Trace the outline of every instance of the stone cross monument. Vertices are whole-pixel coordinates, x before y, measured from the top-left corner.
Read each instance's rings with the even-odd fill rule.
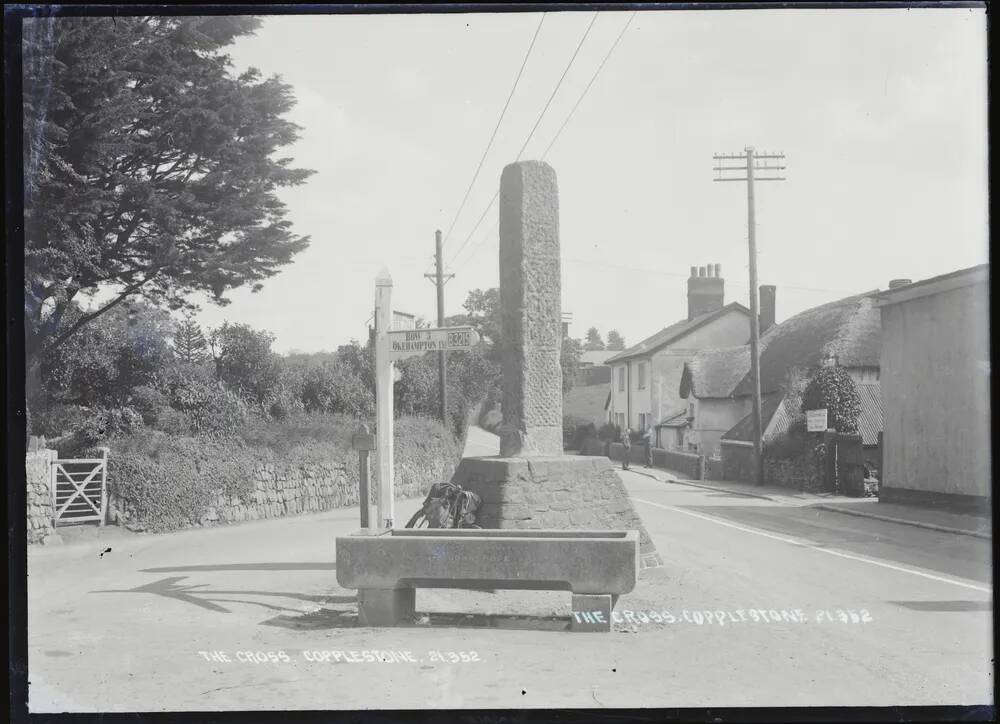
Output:
[[[503,384],[500,456],[463,457],[451,480],[482,497],[476,521],[484,529],[527,529],[639,530],[641,563],[644,568],[664,565],[631,502],[622,481],[606,456],[565,455],[562,448],[562,385],[560,359],[562,340],[558,198],[555,171],[540,160],[509,164],[502,172],[500,187],[500,288],[503,347],[502,366]]]
[[[555,171],[542,161],[526,161],[508,165],[502,172],[499,200],[499,248],[502,333],[504,341],[502,364],[503,389],[502,404],[503,423],[500,434],[500,456],[505,457],[562,455],[562,373],[560,363],[562,337],[558,197]]]

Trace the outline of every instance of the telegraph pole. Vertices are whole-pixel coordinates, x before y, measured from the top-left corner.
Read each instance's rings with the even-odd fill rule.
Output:
[[[786,179],[782,176],[765,176],[755,177],[754,171],[784,171],[785,154],[756,154],[753,147],[747,146],[742,154],[717,154],[713,156],[717,164],[713,169],[719,173],[715,181],[745,181],[747,186],[749,265],[751,328],[751,375],[753,382],[753,405],[755,476],[757,485],[764,485],[764,464],[762,446],[761,388],[759,362],[759,311],[757,277],[757,255],[755,229],[755,208],[754,181],[781,181]],[[726,172],[740,171],[746,176],[725,176]],[[744,161],[743,165],[731,165],[736,160]],[[776,162],[769,165],[769,159]]]
[[[455,276],[451,274],[445,275],[443,271],[442,232],[438,229],[435,233],[436,247],[435,259],[436,265],[436,273],[423,275],[436,285],[437,299],[437,326],[440,328],[444,327],[444,284]],[[439,362],[440,416],[443,424],[448,425],[447,412],[446,367],[447,358],[445,350],[439,350]]]

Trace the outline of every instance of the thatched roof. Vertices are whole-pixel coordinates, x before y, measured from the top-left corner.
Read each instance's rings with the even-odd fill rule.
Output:
[[[771,328],[761,338],[760,366],[762,395],[779,391],[792,368],[818,368],[828,355],[836,355],[841,367],[878,367],[881,345],[881,324],[880,311],[875,305],[874,291],[842,299],[804,311]],[[732,392],[734,396],[751,395],[753,387],[752,378],[748,370]]]
[[[727,398],[732,396],[735,387],[748,372],[750,365],[750,353],[747,344],[736,347],[721,348],[701,351],[691,360],[685,364],[682,374],[679,393],[683,399],[693,395],[699,398]]]

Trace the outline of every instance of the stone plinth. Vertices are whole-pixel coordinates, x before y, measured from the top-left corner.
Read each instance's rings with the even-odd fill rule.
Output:
[[[629,498],[623,484],[606,457],[545,456],[518,458],[496,457],[468,457],[462,459],[451,481],[483,497],[476,522],[484,528],[505,529],[638,530],[640,543],[640,564],[643,568],[661,566],[662,561]]]
[[[544,162],[526,161],[508,165],[502,173],[499,200],[499,244],[501,316],[503,341],[502,356],[503,395],[502,402],[503,424],[500,433],[500,451],[502,456],[557,455],[562,454],[562,384],[560,358],[562,339],[560,265],[558,222],[558,194],[554,169]]]

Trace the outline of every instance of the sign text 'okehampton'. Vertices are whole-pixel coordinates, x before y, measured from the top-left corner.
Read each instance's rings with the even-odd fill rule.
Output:
[[[479,342],[479,336],[472,327],[452,327],[450,328],[434,328],[415,330],[391,331],[386,334],[389,346],[389,352],[392,358],[401,358],[433,351],[440,351],[470,349]]]

